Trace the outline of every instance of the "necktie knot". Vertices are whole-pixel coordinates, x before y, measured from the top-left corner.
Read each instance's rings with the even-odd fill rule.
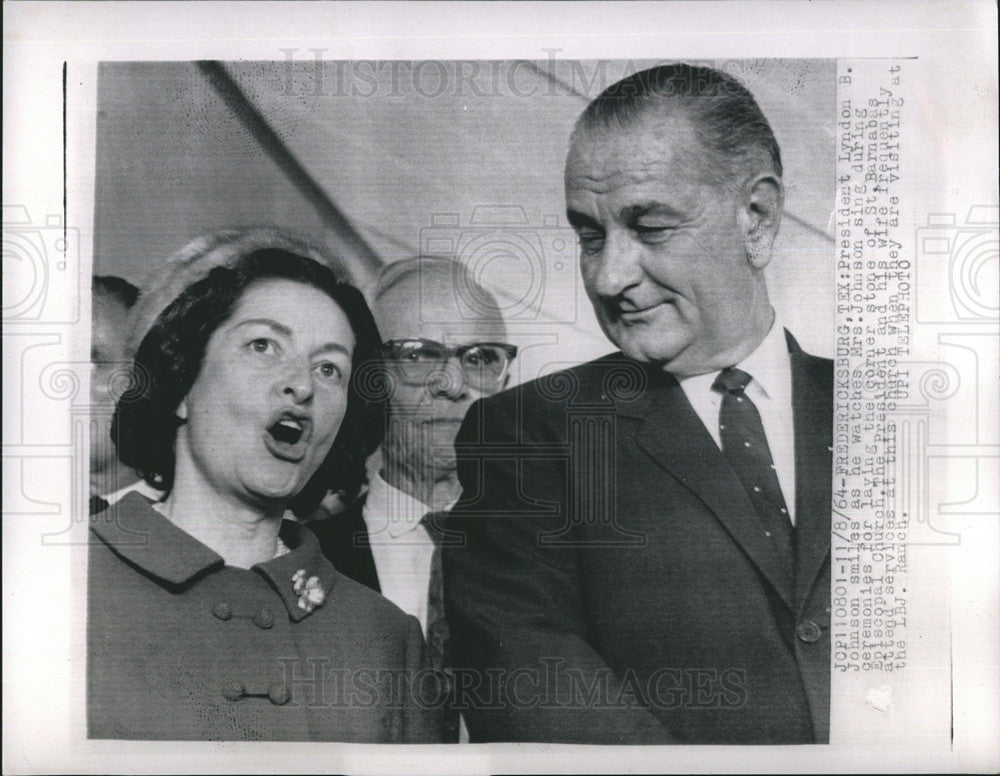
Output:
[[[444,511],[432,511],[427,513],[421,518],[420,523],[426,530],[435,545],[439,546],[444,543],[443,541],[445,534],[443,526],[443,521],[448,512]]]
[[[744,392],[747,386],[752,381],[752,376],[744,371],[734,367],[729,367],[722,370],[714,381],[712,388],[716,391],[734,393],[740,393]]]

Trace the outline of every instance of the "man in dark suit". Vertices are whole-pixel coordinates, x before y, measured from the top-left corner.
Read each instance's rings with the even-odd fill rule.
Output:
[[[780,153],[771,129],[749,91],[729,76],[708,68],[674,64],[641,72],[611,87],[587,107],[572,135],[565,176],[568,216],[580,239],[582,276],[601,327],[622,352],[505,391],[471,406],[456,443],[463,495],[446,524],[465,544],[444,551],[446,601],[458,694],[473,739],[594,743],[807,743],[828,741],[832,362],[805,354],[777,320],[764,280],[783,206]]]

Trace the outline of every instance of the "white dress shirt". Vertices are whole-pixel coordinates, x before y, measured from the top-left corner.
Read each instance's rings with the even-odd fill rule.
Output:
[[[434,543],[421,520],[431,509],[421,501],[387,483],[374,466],[368,468],[369,488],[362,514],[369,536],[371,549],[382,595],[419,620],[426,639],[428,620],[428,599]],[[468,743],[470,737],[463,717],[459,716],[459,743]]]
[[[371,543],[371,549],[382,594],[405,612],[417,617],[427,637],[428,598],[434,542],[420,521],[431,509],[421,501],[387,483],[378,473],[370,473],[370,487],[362,512]]]
[[[139,493],[146,498],[154,502],[160,502],[164,495],[163,491],[157,490],[141,479],[140,479],[125,487],[103,496],[104,500],[110,505],[115,503],[128,493],[134,491]]]
[[[791,522],[795,525],[795,469],[791,363],[783,326],[776,318],[769,332],[759,346],[745,359],[735,366],[753,377],[745,392],[758,409]],[[721,448],[719,421],[722,395],[711,388],[719,372],[678,379],[689,401],[716,443]]]

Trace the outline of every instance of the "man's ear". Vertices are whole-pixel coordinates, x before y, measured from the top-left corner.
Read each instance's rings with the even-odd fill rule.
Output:
[[[771,173],[760,175],[749,182],[745,190],[745,199],[739,213],[748,260],[754,269],[762,269],[770,262],[772,245],[780,225],[784,194],[781,180]]]

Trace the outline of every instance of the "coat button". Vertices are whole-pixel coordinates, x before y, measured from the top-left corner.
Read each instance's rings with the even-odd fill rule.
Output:
[[[233,612],[231,606],[225,602],[219,602],[214,605],[212,609],[212,614],[217,618],[224,621],[231,619]]]
[[[262,629],[270,629],[275,623],[275,618],[272,612],[267,608],[262,609],[253,616],[253,623]]]
[[[233,701],[241,699],[245,694],[245,689],[243,683],[237,680],[230,680],[232,681],[225,682],[222,687],[222,696],[228,700]]]
[[[273,686],[268,691],[268,696],[272,703],[279,706],[284,705],[290,701],[291,695],[288,689],[283,686]]]
[[[797,630],[798,638],[802,641],[808,643],[813,643],[819,640],[822,634],[819,626],[814,622],[810,620],[805,620],[798,625]]]

